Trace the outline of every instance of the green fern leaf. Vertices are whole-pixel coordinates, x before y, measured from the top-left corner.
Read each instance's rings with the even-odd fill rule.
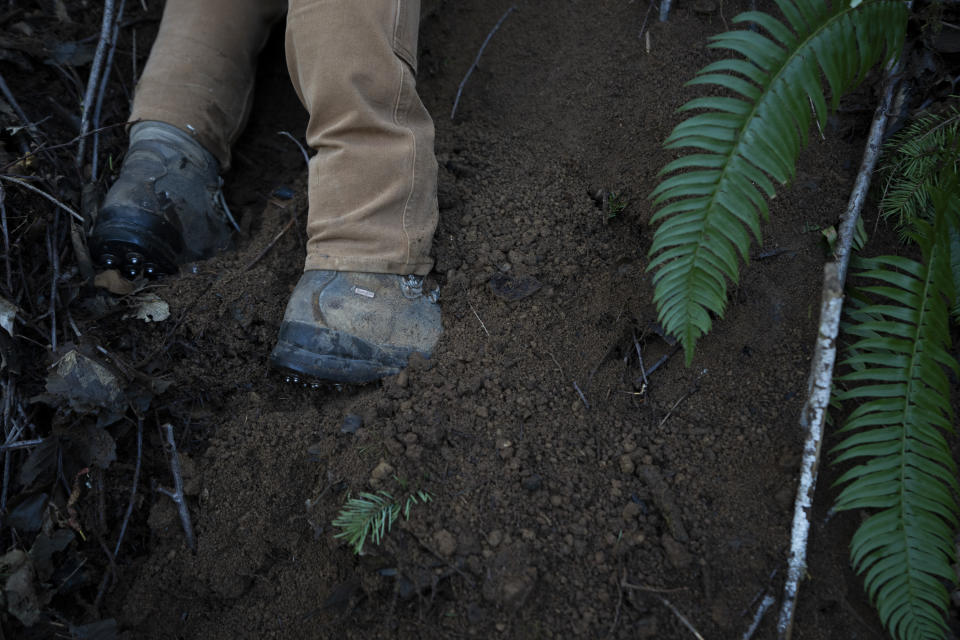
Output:
[[[845,333],[856,337],[844,362],[853,370],[837,380],[850,387],[835,394],[840,401],[859,401],[839,431],[847,437],[833,449],[835,462],[859,461],[836,481],[845,487],[836,499],[835,510],[879,509],[860,526],[851,543],[851,561],[856,571],[864,575],[866,591],[876,605],[881,621],[896,639],[926,639],[945,637],[944,615],[950,602],[945,584],[956,581],[950,565],[955,560],[954,533],[958,525],[957,470],[943,432],[953,432],[949,385],[945,369],[960,373],[956,360],[949,352],[949,302],[954,298],[947,216],[958,213],[951,193],[934,190],[931,195],[939,210],[933,225],[917,219],[912,237],[921,248],[922,262],[894,256],[858,260],[859,277],[879,283],[853,291]]]
[[[738,281],[740,261],[748,260],[751,236],[761,242],[760,221],[768,216],[766,199],[775,196],[774,182],[787,183],[794,174],[797,157],[806,142],[812,118],[824,125],[829,108],[820,77],[826,76],[831,107],[878,62],[901,50],[908,10],[900,0],[868,0],[851,9],[849,3],[814,0],[776,0],[789,25],[756,10],[738,15],[733,21],[759,24],[768,35],[742,29],[715,36],[709,46],[735,51],[746,59],[724,59],[704,67],[689,84],[719,85],[733,95],[695,98],[681,107],[681,111],[703,110],[677,125],[665,143],[665,148],[696,150],[668,164],[660,173],[666,177],[650,195],[660,208],[650,221],[658,226],[650,252],[655,288],[654,297],[662,325],[682,342],[689,365],[697,340],[711,328],[711,314],[722,316],[726,304],[728,283]]]

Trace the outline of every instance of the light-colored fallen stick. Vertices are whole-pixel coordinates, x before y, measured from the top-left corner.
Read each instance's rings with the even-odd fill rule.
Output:
[[[896,77],[900,66],[898,62],[887,73],[883,95],[874,116],[860,168],[840,228],[833,261],[825,265],[819,328],[808,381],[807,399],[800,413],[800,426],[806,435],[792,527],[787,575],[777,627],[779,640],[790,640],[800,583],[806,570],[806,552],[825,421],[830,397],[843,299],[843,290],[855,228],[870,184],[871,177],[879,155],[897,81]]]
[[[516,5],[511,5],[502,16],[487,35],[478,52],[474,60],[464,77],[459,86],[451,112],[451,120],[453,120],[465,85],[474,70],[477,66],[482,55],[490,40],[510,13],[516,9]]]
[[[659,16],[659,19],[662,23],[667,21],[672,2],[669,0],[661,0]]]

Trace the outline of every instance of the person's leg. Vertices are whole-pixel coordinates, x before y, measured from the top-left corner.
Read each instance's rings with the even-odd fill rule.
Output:
[[[220,173],[230,165],[230,147],[246,122],[252,100],[256,59],[269,34],[270,27],[286,10],[286,0],[169,0],[149,59],[135,92],[130,143],[121,172],[102,204],[90,237],[91,252],[103,266],[124,268],[132,277],[144,268],[148,271],[172,272],[180,262],[207,257],[227,246],[231,232],[220,202]]]
[[[437,220],[436,177],[432,121],[416,93],[414,80],[420,0],[291,0],[287,20],[287,57],[293,83],[310,116],[306,139],[315,152],[309,167],[308,239],[305,270],[289,301],[271,363],[290,372],[290,381],[301,381],[300,375],[339,382],[366,382],[399,372],[415,352],[429,357],[443,329],[435,295],[424,295],[421,277],[431,270],[430,247]]]
[[[429,252],[437,220],[436,186],[437,168],[434,154],[432,121],[416,92],[415,75],[420,0],[291,0],[287,20],[287,55],[292,81],[310,116],[306,140],[316,152],[310,162],[306,270],[323,269],[425,275],[433,267]]]
[[[135,93],[131,120],[159,121],[171,124],[195,137],[217,160],[223,172],[230,166],[230,148],[246,122],[252,101],[256,60],[269,35],[270,28],[286,9],[286,0],[168,0],[157,37]]]

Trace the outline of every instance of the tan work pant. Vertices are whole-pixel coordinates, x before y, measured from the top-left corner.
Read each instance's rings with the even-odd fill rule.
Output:
[[[309,206],[305,270],[324,269],[425,275],[431,268],[430,248],[437,221],[436,178],[433,123],[415,90],[415,74],[420,0],[168,0],[155,44],[136,90],[132,120],[162,120],[192,134],[227,168],[230,162],[230,147],[245,124],[251,104],[256,60],[274,22],[287,12],[286,55],[293,84],[310,117],[305,139],[315,152],[309,163]]]

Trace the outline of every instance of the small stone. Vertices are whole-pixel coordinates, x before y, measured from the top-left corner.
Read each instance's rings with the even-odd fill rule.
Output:
[[[542,488],[543,482],[542,477],[538,474],[533,474],[523,479],[522,484],[523,488],[530,492],[535,492]]]
[[[397,374],[395,381],[396,385],[401,388],[406,388],[408,384],[409,378],[408,372],[404,370]]]
[[[405,450],[405,446],[394,437],[389,437],[384,439],[384,445],[391,456],[398,456],[403,454]]]
[[[456,552],[456,540],[452,533],[445,529],[441,529],[435,533],[433,537],[436,550],[439,554],[445,557],[450,557]]]
[[[483,406],[479,406],[476,410],[476,415],[481,418],[486,418],[490,415],[487,407]]]
[[[661,539],[661,543],[666,554],[667,558],[671,565],[678,569],[682,569],[687,567],[693,562],[693,556],[678,542],[668,535],[664,535]]]
[[[497,547],[501,542],[503,538],[503,533],[499,530],[493,530],[488,534],[487,539],[487,543],[492,547]]]
[[[622,473],[629,475],[633,474],[635,470],[635,464],[631,456],[625,454],[620,457],[619,462],[620,469]]]
[[[348,414],[344,419],[340,429],[341,434],[355,434],[363,425],[363,418],[356,414]]]
[[[384,460],[381,460],[371,473],[371,484],[375,481],[378,483],[391,477],[395,471],[394,467]]]
[[[407,432],[402,435],[401,439],[406,445],[415,444],[418,442],[419,438],[417,434],[413,432]]]

